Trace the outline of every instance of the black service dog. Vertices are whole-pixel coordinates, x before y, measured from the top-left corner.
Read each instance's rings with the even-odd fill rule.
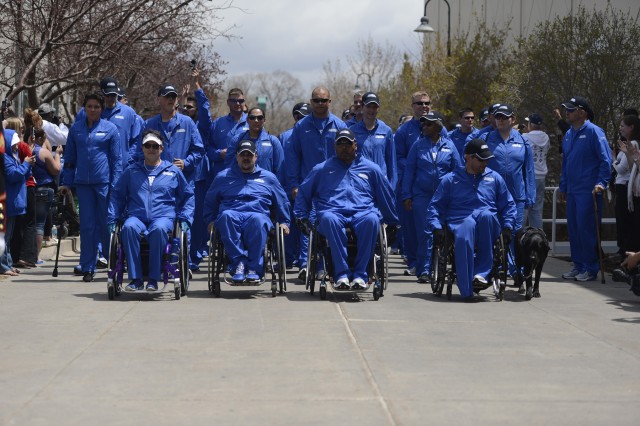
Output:
[[[522,227],[516,234],[514,243],[515,251],[515,264],[518,271],[514,280],[520,294],[525,294],[526,300],[531,300],[532,297],[541,297],[539,289],[539,282],[542,269],[550,248],[546,235],[542,229],[530,227]],[[535,284],[532,283],[535,274]],[[525,280],[526,282],[526,293],[525,290]]]

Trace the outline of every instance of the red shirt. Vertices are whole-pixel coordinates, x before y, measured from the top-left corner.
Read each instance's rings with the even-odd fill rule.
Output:
[[[31,149],[27,143],[21,141],[18,145],[18,152],[20,160],[24,163],[25,158],[33,155]],[[31,174],[26,181],[26,187],[35,187],[36,185],[35,180]]]

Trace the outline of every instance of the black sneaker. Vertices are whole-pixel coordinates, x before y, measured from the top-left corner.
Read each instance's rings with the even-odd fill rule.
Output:
[[[418,278],[417,282],[420,283],[429,283],[430,281],[430,276],[427,274],[421,274]]]
[[[96,263],[96,268],[99,269],[103,269],[107,268],[108,264],[106,258],[102,257],[99,257]]]
[[[74,275],[79,276],[83,276],[84,274],[83,270],[82,272],[82,267],[80,265],[76,265],[75,267],[74,265],[74,269],[73,271]]]
[[[83,275],[83,281],[86,282],[92,282],[94,278],[95,274],[95,272],[93,271],[88,271],[90,272],[85,272]]]
[[[301,268],[298,275],[298,279],[304,282],[306,279],[306,268]]]

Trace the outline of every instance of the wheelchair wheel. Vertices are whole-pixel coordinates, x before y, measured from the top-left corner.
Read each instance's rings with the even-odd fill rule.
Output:
[[[446,256],[444,256],[444,249],[441,247],[434,247],[432,255],[431,280],[431,284],[432,292],[438,296],[441,296],[443,291],[446,273]]]
[[[278,269],[279,291],[281,295],[287,290],[286,285],[286,258],[285,253],[284,232],[280,226],[276,224],[276,239],[277,259]]]
[[[382,297],[384,292],[387,288],[388,282],[389,261],[388,248],[386,229],[383,224],[382,226],[381,224],[379,234],[379,245],[380,251],[379,255],[380,257],[377,263],[376,267],[380,281],[380,288],[378,297]],[[375,298],[375,289],[374,291],[374,300]]]
[[[382,294],[382,289],[378,289],[378,287],[376,286],[374,286],[373,291],[373,295],[374,301],[378,301],[380,297]]]
[[[189,274],[190,273],[189,266],[189,254],[187,233],[181,230],[179,231],[180,241],[180,296],[185,296],[188,290],[190,277]],[[175,299],[180,299],[177,295]]]
[[[115,297],[121,295],[121,287],[123,275],[122,269],[123,265],[119,265],[120,249],[120,243],[119,239],[120,231],[120,225],[117,225],[117,229],[111,234],[110,241],[108,265],[108,296],[109,300],[114,300]]]
[[[305,280],[306,288],[309,289],[311,295],[314,295],[315,279],[316,270],[317,266],[317,250],[318,248],[317,239],[314,231],[312,231],[309,236],[308,249],[307,264],[307,268]]]
[[[508,261],[508,250],[503,241],[502,236],[500,236],[496,242],[494,249],[494,268],[492,281],[494,282],[494,293],[498,301],[503,301],[506,288]],[[497,288],[495,287],[497,282]]]
[[[218,235],[213,227],[212,228],[210,234],[210,247],[208,263],[208,286],[210,293],[219,298],[221,294],[220,281],[219,274],[224,254],[218,240]]]

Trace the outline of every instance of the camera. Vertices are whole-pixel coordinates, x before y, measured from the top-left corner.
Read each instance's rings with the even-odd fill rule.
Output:
[[[195,69],[197,65],[197,61],[194,59],[193,58],[190,62],[191,70],[195,70]]]
[[[622,267],[614,269],[612,273],[612,278],[614,282],[623,282],[627,283],[630,287],[630,291],[632,291],[636,296],[640,296],[640,267],[636,265],[636,267],[630,270],[626,268]]]

